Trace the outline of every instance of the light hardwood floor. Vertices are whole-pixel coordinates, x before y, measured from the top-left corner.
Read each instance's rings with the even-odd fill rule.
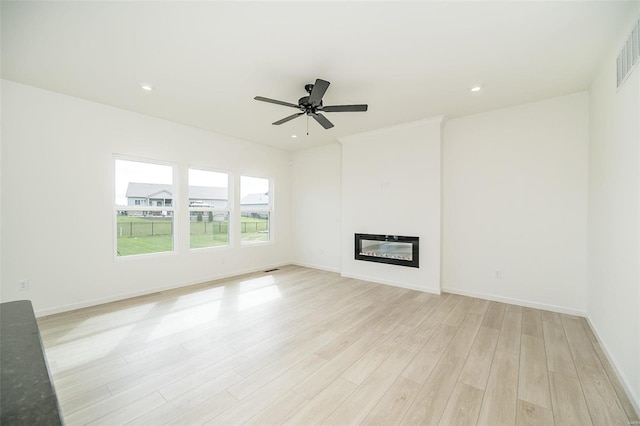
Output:
[[[323,424],[340,425],[372,424],[515,425],[624,425],[639,421],[587,323],[583,318],[449,294],[439,296],[346,278],[337,274],[292,266],[268,273],[258,273],[121,301],[43,318],[38,321],[65,421],[69,425],[99,424],[108,425],[283,424],[300,425]]]

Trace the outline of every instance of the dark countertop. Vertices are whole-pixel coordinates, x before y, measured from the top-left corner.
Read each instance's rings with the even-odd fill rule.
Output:
[[[39,332],[32,305],[30,301],[15,301],[0,304],[0,422],[3,426],[16,425],[63,425],[52,380],[50,376]]]

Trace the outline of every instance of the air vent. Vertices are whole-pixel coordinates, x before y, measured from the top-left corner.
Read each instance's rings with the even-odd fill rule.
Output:
[[[270,269],[262,272],[267,273],[274,272],[279,270],[279,268],[274,268],[276,269]]]
[[[625,45],[618,56],[617,61],[617,87],[621,87],[627,77],[631,72],[636,64],[640,61],[640,19],[639,19],[632,31]]]

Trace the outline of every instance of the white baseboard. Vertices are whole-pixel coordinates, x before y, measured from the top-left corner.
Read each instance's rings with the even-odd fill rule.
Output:
[[[443,292],[478,298],[521,306],[572,315],[586,317],[586,312],[584,311],[564,307],[560,306],[528,301],[524,300],[505,297],[483,293],[472,292],[453,288],[442,288]]]
[[[199,279],[187,281],[170,285],[145,289],[132,292],[128,292],[96,299],[55,307],[39,310],[35,312],[35,317],[42,317],[55,314],[84,308],[103,304],[164,291],[201,284],[211,281],[215,281],[224,279],[281,267],[292,264],[288,262],[257,267],[245,270],[236,271],[212,276],[203,277]]]
[[[355,274],[341,273],[342,277],[357,279],[370,282],[397,287],[413,290],[425,292],[439,295],[440,291],[437,289],[414,286],[402,282],[387,280],[382,280],[376,277]]]
[[[291,265],[295,265],[297,266],[320,270],[337,273],[341,273],[341,269],[333,267],[321,265],[313,264],[302,262],[292,262]]]
[[[632,389],[628,384],[629,383],[627,378],[621,371],[617,366],[614,360],[611,356],[600,335],[597,329],[590,319],[586,317],[588,323],[595,335],[607,359],[623,388],[630,400],[637,414],[640,416],[640,396],[634,393]]]

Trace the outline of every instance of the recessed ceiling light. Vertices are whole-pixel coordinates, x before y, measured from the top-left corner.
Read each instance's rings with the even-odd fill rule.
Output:
[[[471,87],[470,91],[475,92],[479,92],[482,88],[482,86],[480,85],[475,85]]]
[[[293,138],[297,138],[297,135],[294,134],[290,136]]]
[[[146,91],[152,91],[154,89],[153,85],[146,83],[142,83],[141,86],[142,89]]]

